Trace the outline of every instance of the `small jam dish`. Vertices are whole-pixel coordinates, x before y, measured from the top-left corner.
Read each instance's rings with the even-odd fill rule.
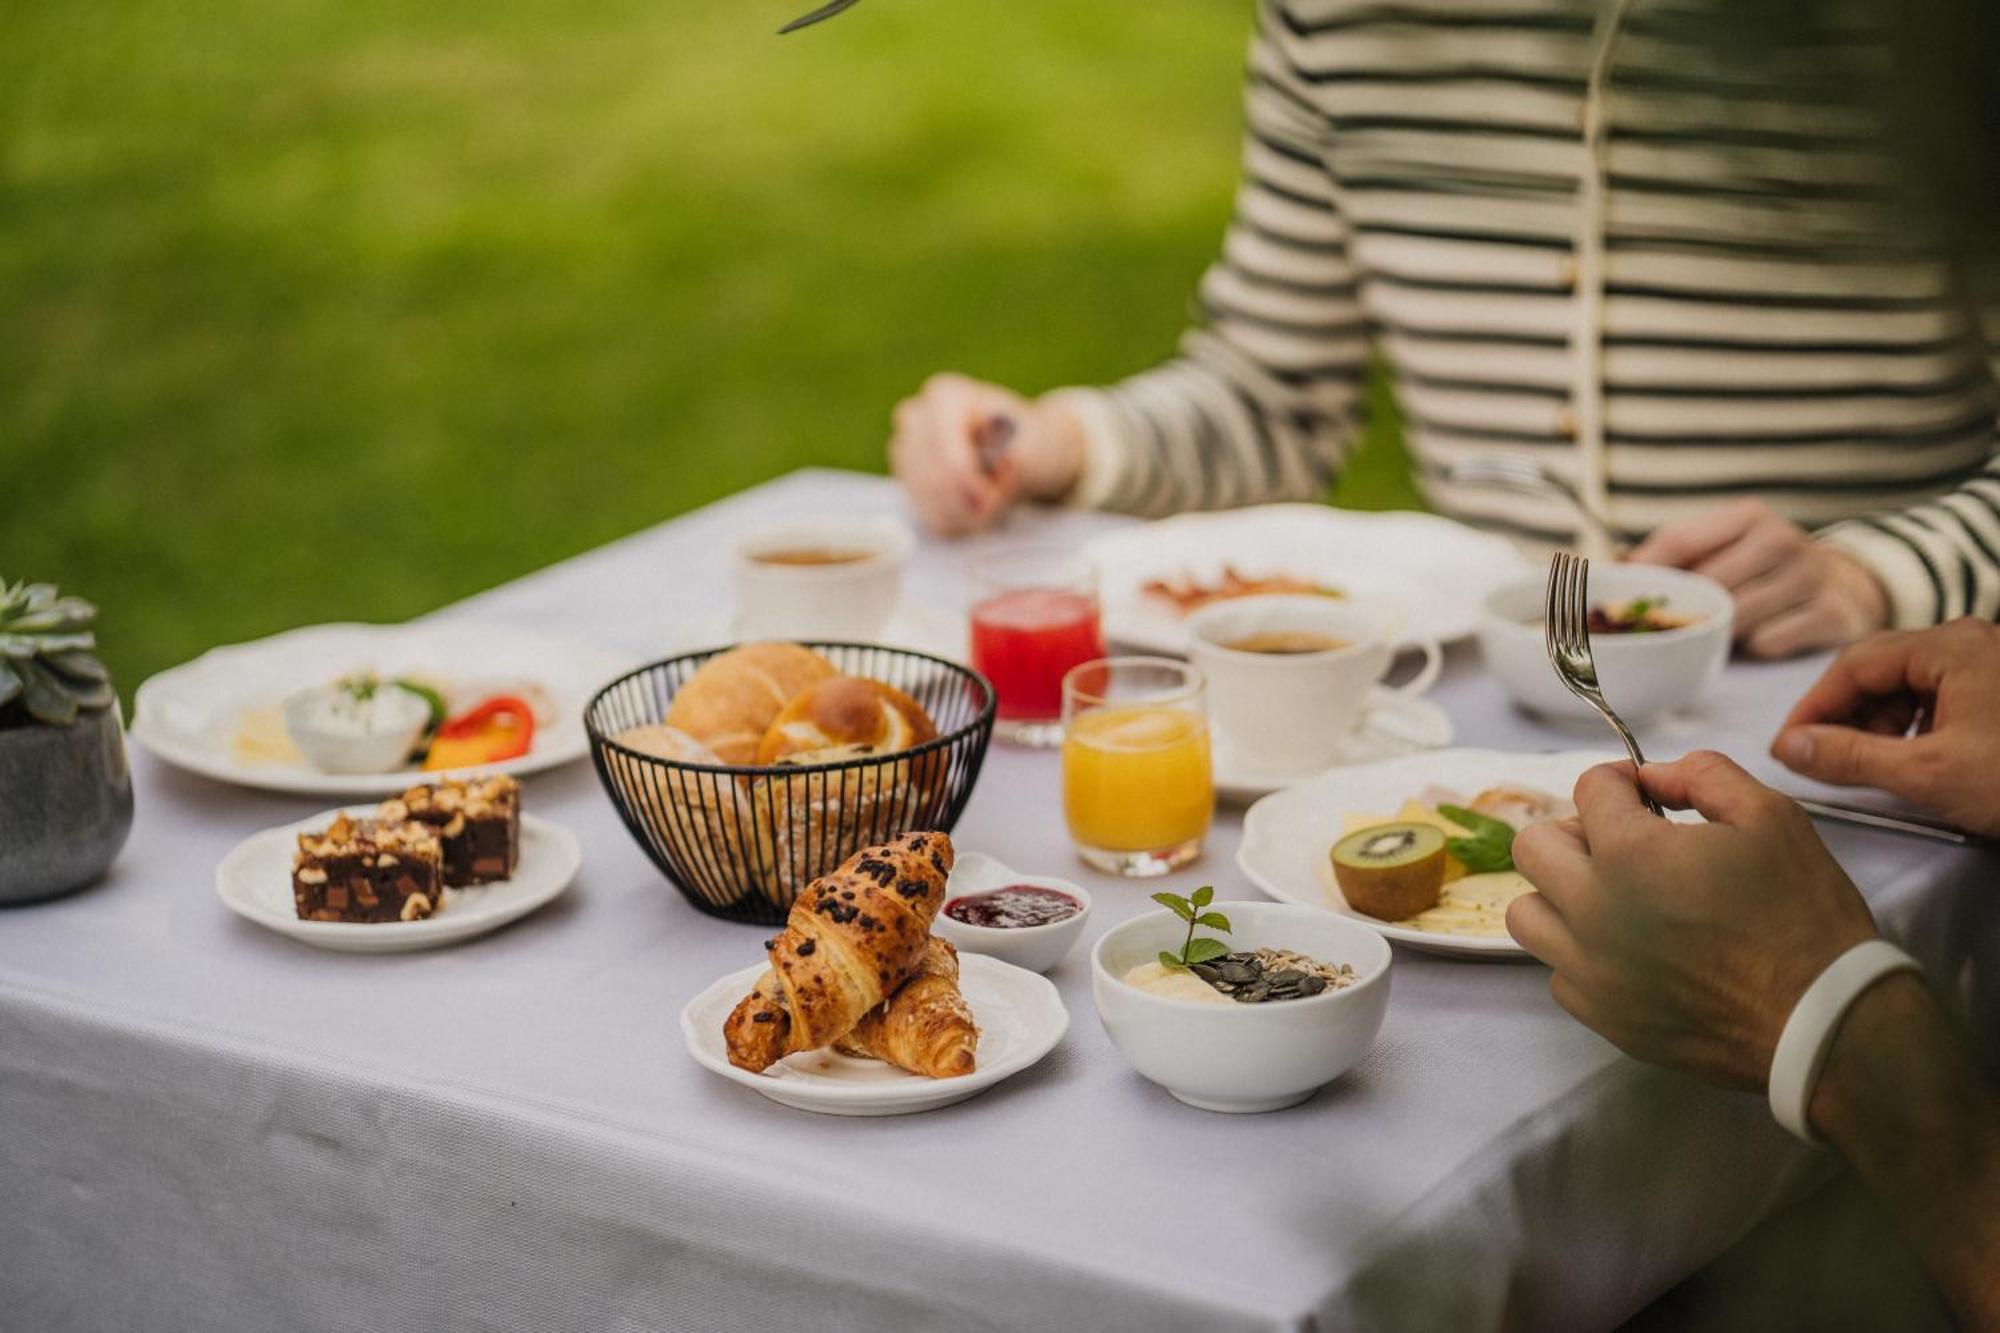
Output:
[[[1090,911],[1090,896],[1080,886],[1064,879],[1019,873],[992,857],[978,852],[959,853],[948,881],[946,899],[932,930],[962,951],[991,956],[1036,973],[1046,972],[1064,957],[1079,938]],[[984,925],[960,918],[995,912],[1019,916],[1062,906],[1055,896],[1072,900],[1077,910],[1045,924]],[[1018,896],[1003,894],[1011,888],[1025,891]]]
[[[1183,946],[1187,924],[1169,910],[1152,911],[1121,923],[1100,936],[1091,956],[1093,993],[1103,1025],[1115,1045],[1138,1072],[1186,1104],[1214,1112],[1270,1112],[1302,1102],[1356,1064],[1375,1042],[1387,1009],[1392,958],[1388,943],[1368,927],[1323,909],[1280,903],[1244,901],[1210,904],[1231,921],[1230,933],[1208,932],[1234,951],[1267,948],[1294,951],[1328,965],[1352,967],[1354,981],[1303,998],[1249,1003],[1180,998],[1140,989],[1122,979],[1133,970]]]

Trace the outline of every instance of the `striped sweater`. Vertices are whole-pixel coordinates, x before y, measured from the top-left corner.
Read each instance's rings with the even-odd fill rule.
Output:
[[[1355,439],[1360,386],[1372,344],[1390,363],[1421,487],[1439,512],[1544,543],[1582,540],[1573,506],[1453,482],[1453,463],[1485,450],[1527,454],[1561,472],[1614,530],[1631,539],[1735,495],[1753,493],[1864,563],[1884,582],[1899,626],[2000,613],[2000,396],[1982,323],[1949,264],[1889,219],[1891,160],[1882,127],[1834,87],[1776,93],[1750,69],[1730,69],[1691,31],[1688,0],[1263,0],[1251,49],[1242,186],[1221,256],[1202,281],[1203,320],[1175,360],[1109,388],[1062,390],[1088,441],[1076,503],[1146,514],[1320,495]]]

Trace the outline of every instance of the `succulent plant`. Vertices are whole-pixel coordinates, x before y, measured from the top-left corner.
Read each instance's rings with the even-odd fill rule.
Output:
[[[75,596],[59,596],[54,584],[20,582],[10,585],[0,578],[0,727],[38,723],[62,727],[74,722],[81,711],[108,708],[115,698],[107,671],[95,655],[95,635],[88,627],[96,616],[96,606]]]

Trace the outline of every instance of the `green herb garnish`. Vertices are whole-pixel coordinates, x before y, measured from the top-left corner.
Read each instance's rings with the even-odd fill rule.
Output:
[[[1438,805],[1438,814],[1468,830],[1471,836],[1448,838],[1447,851],[1465,865],[1469,874],[1498,873],[1515,869],[1511,852],[1516,829],[1504,821],[1458,806]]]
[[[1214,893],[1212,886],[1203,886],[1186,898],[1170,892],[1159,892],[1151,895],[1152,899],[1175,913],[1188,923],[1188,933],[1179,955],[1163,950],[1158,955],[1159,962],[1169,969],[1182,969],[1224,956],[1229,950],[1222,941],[1210,938],[1196,939],[1194,934],[1196,927],[1205,927],[1227,933],[1233,930],[1229,921],[1222,913],[1204,910],[1213,901]]]
[[[437,690],[407,677],[397,677],[391,682],[396,686],[423,699],[430,710],[430,720],[426,729],[427,734],[436,730],[446,718],[447,710],[443,697]]]

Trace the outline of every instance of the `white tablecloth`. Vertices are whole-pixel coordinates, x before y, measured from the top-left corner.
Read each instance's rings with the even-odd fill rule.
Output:
[[[1290,1112],[1237,1118],[1189,1110],[1128,1070],[1100,1030],[1080,949],[1053,973],[1074,1016],[1069,1038],[1043,1065],[971,1102],[929,1115],[870,1121],[789,1112],[696,1067],[679,1046],[677,1010],[716,974],[756,961],[765,931],[713,921],[687,907],[629,841],[585,764],[529,781],[529,805],[580,834],[587,862],[571,895],[510,930],[464,947],[388,958],[319,953],[237,920],[215,900],[215,862],[248,831],[312,814],[312,803],[221,787],[136,755],[137,827],[111,878],[76,898],[0,915],[0,1328],[36,1329],[874,1330],[887,1328],[1237,1330],[1611,1326],[1714,1256],[1814,1179],[1819,1168],[1771,1126],[1759,1102],[1636,1066],[1559,1012],[1538,966],[1458,963],[1398,952],[1392,1007],[1377,1049],[1348,1078]],[[723,607],[726,538],[756,517],[895,507],[883,481],[817,471],[798,474],[448,609],[443,615],[530,624],[657,656]],[[1891,925],[1948,975],[1990,862],[1905,839],[1833,830],[1828,837]],[[957,836],[1022,868],[1078,875],[1063,834],[1054,756],[995,747]],[[1733,668],[1706,715],[1653,742],[1664,750],[1705,742],[1752,758],[1817,664]],[[1549,731],[1511,708],[1461,649],[1437,692],[1466,744],[1549,750],[1604,739]],[[962,606],[965,547],[925,546],[911,576],[918,600]],[[1238,820],[1223,817],[1205,861],[1173,886],[1216,881],[1221,897],[1256,896],[1232,865]],[[1145,888],[1086,876],[1105,926],[1145,906]],[[1017,525],[1079,540],[1108,519],[1045,515]]]

